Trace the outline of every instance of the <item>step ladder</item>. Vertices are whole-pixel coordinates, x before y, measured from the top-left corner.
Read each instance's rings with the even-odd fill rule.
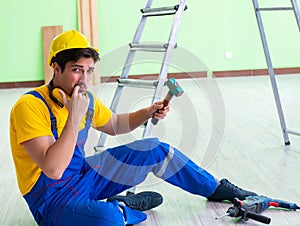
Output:
[[[183,14],[187,8],[186,4],[186,0],[179,0],[178,5],[167,7],[151,8],[153,0],[147,0],[143,9],[141,9],[141,18],[134,35],[132,43],[129,44],[130,49],[124,66],[120,77],[118,80],[118,84],[110,108],[114,112],[116,112],[122,92],[125,87],[150,88],[155,90],[152,102],[153,103],[162,99],[161,98],[164,86],[167,79],[169,65],[173,52],[177,45],[176,41]],[[131,66],[134,60],[135,54],[137,51],[156,52],[164,52],[164,55],[158,79],[154,81],[135,79],[129,79],[128,77]],[[175,15],[169,36],[168,42],[164,44],[152,44],[140,42],[141,38],[146,22],[149,17],[165,16],[168,15]],[[98,143],[94,150],[98,151],[105,149],[105,142],[107,138],[107,134],[101,133]],[[153,125],[150,119],[145,125],[143,136],[143,138],[150,137],[151,135]]]
[[[262,20],[261,13],[263,11],[279,11],[288,10],[293,11],[296,18],[297,23],[299,31],[300,31],[300,24],[299,9],[297,4],[297,0],[290,0],[291,2],[291,6],[287,7],[259,7],[258,2],[258,0],[253,0],[253,4],[259,29],[260,34],[263,47],[266,61],[267,64],[274,96],[279,117],[285,145],[290,145],[289,135],[288,134],[300,135],[298,132],[290,130],[287,129],[285,120],[279,95],[277,84],[275,77],[274,69],[273,68],[270,54],[266,37]]]

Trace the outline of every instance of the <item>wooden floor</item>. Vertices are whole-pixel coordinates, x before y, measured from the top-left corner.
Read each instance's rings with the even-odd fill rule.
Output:
[[[154,135],[167,142],[177,147],[203,167],[219,178],[226,177],[232,182],[242,187],[273,198],[282,199],[300,204],[300,192],[298,188],[300,181],[300,137],[290,135],[291,146],[285,147],[283,143],[283,139],[269,77],[256,77],[220,78],[213,80],[207,79],[179,80],[185,91],[185,95],[172,99],[172,109],[167,118],[159,123],[154,130]],[[164,204],[147,212],[148,219],[139,225],[144,226],[166,226],[177,225],[184,226],[207,225],[263,225],[252,220],[246,222],[226,217],[215,221],[215,217],[224,214],[232,204],[207,202],[205,198],[193,195],[149,175],[146,181],[137,188],[137,192],[145,190],[153,190],[161,193],[164,197]],[[0,101],[1,105],[0,118],[1,127],[0,142],[0,178],[1,182],[0,191],[0,226],[32,226],[36,225],[29,211],[18,190],[15,177],[9,142],[9,115],[10,109],[17,98],[28,89],[0,89]],[[283,75],[277,77],[278,86],[288,128],[300,132],[300,75]],[[151,101],[151,91],[137,89],[125,91],[123,96],[128,95],[121,102],[120,111],[133,110]],[[300,212],[277,210],[266,210],[264,214],[272,218],[271,225],[300,225]],[[115,85],[111,83],[93,87],[94,92],[109,106]],[[141,128],[128,136],[107,139],[107,146],[111,146],[140,138]],[[97,144],[99,134],[91,132],[87,146],[88,154],[93,154],[93,146]]]

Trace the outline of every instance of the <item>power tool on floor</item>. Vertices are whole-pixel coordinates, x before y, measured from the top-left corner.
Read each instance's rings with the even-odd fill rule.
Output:
[[[271,218],[268,217],[260,214],[261,213],[268,208],[271,207],[281,208],[295,211],[300,208],[299,206],[294,203],[292,203],[281,200],[269,198],[270,197],[255,195],[257,196],[249,196],[244,200],[240,200],[237,198],[234,199],[234,206],[229,208],[224,216],[216,217],[216,219],[226,216],[238,218],[239,217],[244,220],[247,221],[248,219],[252,219],[258,221],[262,223],[268,224],[271,222]]]

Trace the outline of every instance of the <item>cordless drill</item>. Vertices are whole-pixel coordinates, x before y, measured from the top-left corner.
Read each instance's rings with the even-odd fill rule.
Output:
[[[270,207],[282,208],[290,210],[294,210],[300,209],[300,207],[293,203],[288,202],[276,199],[268,198],[270,197],[255,195],[257,196],[249,196],[244,200],[240,200],[236,197],[233,202],[234,206],[229,208],[224,216],[237,217],[235,218],[240,217],[246,221],[250,218],[251,219],[267,224],[271,223],[271,218],[268,217],[260,214],[261,213],[265,210]]]

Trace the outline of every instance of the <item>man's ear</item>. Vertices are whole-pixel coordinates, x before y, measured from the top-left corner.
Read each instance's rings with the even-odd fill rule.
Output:
[[[59,75],[57,74],[61,73],[61,68],[56,61],[55,63],[54,61],[53,65],[54,75]]]

